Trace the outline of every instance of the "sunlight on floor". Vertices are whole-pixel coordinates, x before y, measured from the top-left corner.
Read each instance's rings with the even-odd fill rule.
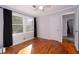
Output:
[[[31,54],[32,46],[32,44],[28,46],[18,52],[18,54]]]

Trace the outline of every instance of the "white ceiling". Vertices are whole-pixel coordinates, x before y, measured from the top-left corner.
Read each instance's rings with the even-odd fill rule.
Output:
[[[40,16],[51,14],[56,12],[60,10],[66,9],[72,7],[74,7],[74,5],[50,5],[52,6],[47,8],[43,11],[45,12],[39,11],[41,10],[37,10],[35,11],[32,6],[33,5],[5,5],[3,6],[12,10],[17,10],[15,11],[20,12],[28,15],[37,17]]]

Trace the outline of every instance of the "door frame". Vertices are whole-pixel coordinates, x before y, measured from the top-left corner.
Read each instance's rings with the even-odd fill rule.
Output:
[[[71,14],[75,14],[75,18],[74,27],[74,43],[77,50],[78,51],[79,50],[78,47],[79,49],[78,44],[78,33],[75,32],[78,31],[78,27],[77,29],[78,25],[79,20],[78,22],[79,16],[79,8],[75,8],[77,9],[72,12],[69,12],[62,14],[62,32],[63,30],[63,15]],[[63,35],[62,36],[62,41],[63,39]],[[63,34],[63,32],[61,33]]]

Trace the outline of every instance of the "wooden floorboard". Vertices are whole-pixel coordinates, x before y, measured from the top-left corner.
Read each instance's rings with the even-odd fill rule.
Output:
[[[27,40],[29,41],[26,41],[17,45],[10,47],[6,48],[6,50],[4,54],[16,54],[22,49],[26,47],[31,44],[32,40]]]
[[[5,55],[6,54],[76,54],[77,53],[75,47],[73,46],[75,45],[68,42],[69,41],[64,40],[63,43],[61,43],[57,41],[53,40],[49,40],[41,38],[36,38],[31,40],[30,40],[23,43],[19,44],[18,45],[7,48],[6,49]]]
[[[62,43],[62,44],[64,47],[68,52],[68,54],[77,54],[78,53],[76,49],[75,44],[71,41],[67,39],[64,39]]]

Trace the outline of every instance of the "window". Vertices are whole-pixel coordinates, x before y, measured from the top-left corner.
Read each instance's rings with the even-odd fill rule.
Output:
[[[34,30],[34,24],[33,26],[34,20],[33,22],[33,17],[26,16],[14,13],[13,12],[12,19],[12,23],[13,33],[23,33],[27,32],[34,31],[33,28]]]
[[[13,15],[12,18],[12,23],[13,29],[13,33],[18,33],[23,32],[23,18],[22,17]]]
[[[33,31],[34,26],[33,25],[33,18],[27,18],[25,26],[25,31],[28,32]]]
[[[31,31],[33,31],[33,20],[28,20],[28,22],[26,28],[26,32]]]

